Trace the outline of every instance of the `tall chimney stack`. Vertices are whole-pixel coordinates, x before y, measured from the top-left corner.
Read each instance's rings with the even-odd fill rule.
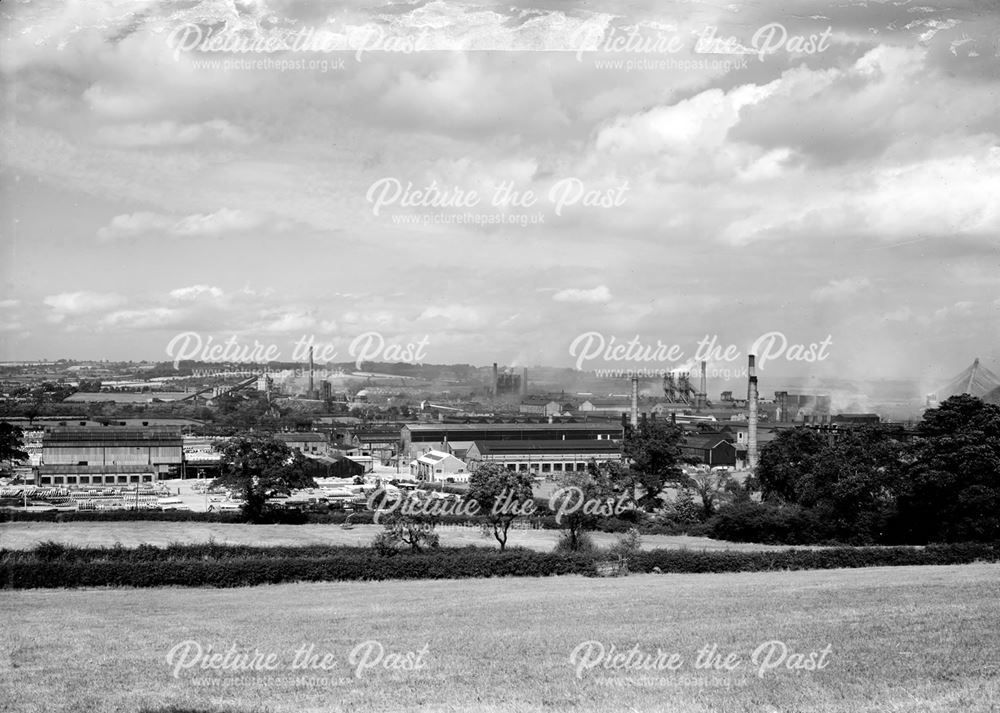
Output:
[[[758,406],[757,399],[758,395],[757,384],[757,378],[755,370],[754,355],[749,355],[748,371],[749,375],[748,386],[748,466],[751,471],[756,469],[758,457],[757,444]]]
[[[492,375],[491,394],[493,398],[496,398],[498,394],[498,365],[495,361],[492,366]]]
[[[631,424],[633,428],[637,427],[639,422],[638,415],[638,393],[639,389],[638,382],[638,376],[632,376],[631,381]]]
[[[309,370],[308,389],[307,398],[314,399],[314,372],[313,349],[311,345],[309,351]]]
[[[699,410],[707,406],[707,362],[703,359],[701,363],[700,390],[698,396],[698,408]]]
[[[527,396],[528,392],[528,370],[525,366],[522,371],[521,388],[521,393],[522,397]]]

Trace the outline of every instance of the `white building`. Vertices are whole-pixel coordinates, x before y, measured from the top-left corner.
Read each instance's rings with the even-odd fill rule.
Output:
[[[431,450],[417,457],[410,465],[412,475],[416,480],[424,482],[468,482],[470,474],[464,462],[452,455],[443,451]]]

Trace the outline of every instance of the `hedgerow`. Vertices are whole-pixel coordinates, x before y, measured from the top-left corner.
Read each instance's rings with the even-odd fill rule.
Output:
[[[534,577],[573,574],[591,574],[605,553],[546,553],[514,548],[504,552],[483,548],[444,548],[413,554],[375,555],[370,548],[318,546],[294,547],[261,547],[213,544],[95,548],[77,548],[56,543],[43,543],[34,550],[20,551],[0,550],[0,586],[7,589],[111,586],[134,587],[175,586],[235,587],[303,581],[478,578],[511,576]],[[695,573],[748,572],[911,565],[937,565],[1000,561],[1000,544],[971,543],[915,547],[794,549],[762,552],[706,551],[659,549],[640,552],[628,560],[631,572]]]

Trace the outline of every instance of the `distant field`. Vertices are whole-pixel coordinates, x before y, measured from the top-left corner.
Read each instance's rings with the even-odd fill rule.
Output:
[[[0,548],[25,549],[49,540],[82,546],[111,546],[120,542],[123,546],[132,547],[142,543],[164,546],[172,542],[189,543],[203,543],[213,539],[221,544],[289,545],[321,544],[344,545],[369,545],[381,527],[374,525],[358,525],[348,530],[338,525],[252,525],[234,524],[138,521],[134,522],[84,522],[62,523],[26,522],[0,523]],[[756,551],[788,548],[744,543],[732,543],[705,538],[682,536],[649,535],[642,538],[645,548],[668,548],[685,547],[691,549]],[[446,526],[440,529],[441,543],[445,546],[473,545],[499,547],[492,537],[485,537],[476,528],[455,528]],[[509,546],[518,545],[548,552],[555,546],[559,533],[553,530],[517,530],[510,533]],[[617,538],[615,534],[593,533],[594,540],[601,546],[613,544]]]
[[[968,565],[721,575],[646,575],[615,579],[560,578],[280,585],[237,590],[177,589],[8,592],[0,600],[0,709],[29,713],[57,711],[403,711],[711,711],[912,712],[991,711],[1000,706],[1000,597],[1000,565]],[[595,667],[577,672],[569,655],[587,640],[608,648],[680,654],[680,669],[624,672]],[[184,640],[221,653],[274,655],[275,670],[237,672],[180,668],[175,679],[167,654]],[[769,670],[759,679],[750,651],[769,641],[782,642],[792,654],[826,653],[824,670]],[[378,664],[357,677],[349,653],[367,640],[373,656],[412,652],[408,662],[423,664],[420,670],[388,670]],[[740,663],[732,672],[694,669],[698,650],[714,644],[722,655],[733,653]],[[331,670],[291,671],[295,653],[311,646],[318,664],[328,652]]]

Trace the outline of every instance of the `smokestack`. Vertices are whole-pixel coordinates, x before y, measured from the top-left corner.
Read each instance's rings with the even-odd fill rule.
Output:
[[[633,376],[631,380],[631,424],[635,429],[638,425],[638,376]]]
[[[522,369],[521,390],[521,396],[527,396],[528,390],[528,371],[526,367]]]
[[[707,375],[706,370],[707,362],[702,359],[701,365],[700,390],[698,396],[698,409],[704,408],[707,404]]]
[[[748,371],[749,375],[748,386],[748,407],[749,411],[748,420],[748,466],[751,471],[756,469],[758,456],[757,449],[757,424],[758,420],[757,387],[757,377],[755,372],[754,355],[749,355],[749,360]]]
[[[309,352],[309,370],[308,391],[307,398],[314,398],[314,372],[313,351],[313,347],[310,345]]]
[[[495,399],[498,394],[498,364],[494,362],[492,366],[492,377],[491,394]]]

